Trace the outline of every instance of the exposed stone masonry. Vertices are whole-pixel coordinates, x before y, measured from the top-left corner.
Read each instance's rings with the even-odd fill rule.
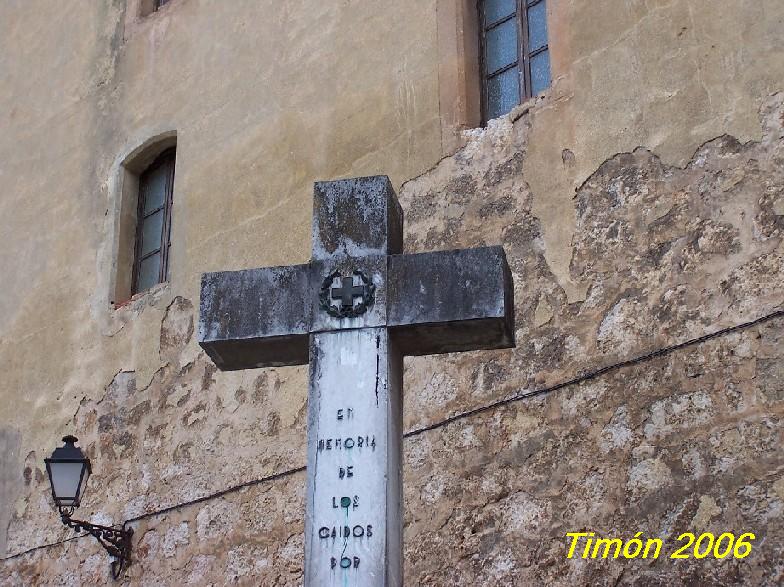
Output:
[[[784,581],[784,460],[780,451],[784,410],[784,319],[776,319],[545,395],[509,404],[427,431],[405,441],[405,577],[410,585],[642,584],[703,583],[774,585]],[[467,146],[403,188],[399,196],[406,215],[406,252],[503,244],[515,278],[516,350],[406,359],[405,430],[437,423],[455,414],[758,317],[784,304],[784,99],[776,94],[761,112],[763,139],[744,144],[724,135],[701,146],[685,168],[669,167],[644,148],[607,159],[574,195],[575,230],[570,278],[586,286],[585,298],[571,303],[545,260],[540,222],[531,212],[532,196],[521,171],[527,154],[528,113],[492,122],[488,129],[471,133]],[[220,374],[195,347],[193,301],[178,297],[168,306],[161,328],[160,367],[148,385],[131,372],[117,373],[100,400],[82,402],[73,423],[96,468],[82,512],[100,523],[130,518],[305,464],[305,389],[303,368],[268,369],[242,374]],[[134,558],[127,584],[297,585],[301,582],[305,474],[301,472],[135,522]],[[568,561],[566,532],[583,530],[630,539],[637,531],[670,544],[682,531],[755,532],[754,553],[744,560]],[[81,538],[12,558],[0,564],[1,584],[109,584],[108,561],[92,539]],[[9,554],[71,536],[56,525],[40,455],[31,453],[24,462],[25,495],[17,502],[8,533]]]

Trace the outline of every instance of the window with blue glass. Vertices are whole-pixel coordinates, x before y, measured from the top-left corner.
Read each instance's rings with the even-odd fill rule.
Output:
[[[161,153],[139,178],[139,193],[137,217],[136,246],[131,293],[136,294],[147,290],[159,283],[166,281],[168,272],[168,263],[171,244],[170,240],[172,204],[176,150],[172,147]]]
[[[551,78],[547,27],[546,0],[480,0],[479,6],[481,23],[482,73],[483,86],[482,90],[483,121],[501,116],[526,99],[536,95],[549,87]]]

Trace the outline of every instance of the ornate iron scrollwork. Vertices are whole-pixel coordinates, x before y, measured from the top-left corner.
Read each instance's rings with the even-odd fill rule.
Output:
[[[60,513],[63,524],[71,528],[76,532],[84,531],[92,535],[115,560],[111,562],[112,575],[115,580],[119,578],[130,563],[133,529],[124,527],[120,528],[97,525],[85,521],[72,519],[73,508],[61,508]]]

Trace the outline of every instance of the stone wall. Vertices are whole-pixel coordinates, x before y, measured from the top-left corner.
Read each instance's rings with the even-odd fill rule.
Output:
[[[398,184],[432,166],[441,157],[436,0],[379,1],[171,0],[159,11],[145,16],[140,12],[147,0],[0,1],[0,231],[6,243],[0,251],[0,366],[0,450],[0,557],[56,537],[50,513],[34,522],[27,505],[33,472],[54,445],[92,405],[117,405],[132,411],[123,398],[147,400],[154,385],[177,385],[186,376],[177,374],[196,359],[199,349],[187,330],[173,339],[160,326],[173,320],[190,321],[202,271],[294,263],[309,258],[310,212],[314,180],[385,172]],[[112,276],[117,267],[118,200],[122,197],[122,162],[153,138],[176,133],[177,144],[169,281],[126,304],[112,295]],[[244,449],[218,455],[234,473],[226,477],[209,475],[211,493],[238,479],[253,478],[276,470],[274,461],[262,464],[254,447],[262,442],[255,413],[239,409],[252,439]],[[281,408],[265,403],[273,430],[291,425],[304,395],[302,375],[287,373],[274,398]],[[104,440],[120,460],[140,463],[142,443],[125,436]],[[240,386],[252,393],[253,374],[245,384],[231,378],[220,380],[221,391],[233,397]],[[196,410],[189,422],[191,431],[200,430],[207,413]],[[192,392],[202,402],[214,401],[214,393]],[[279,437],[282,452],[300,450],[294,445]],[[110,435],[114,421],[102,420],[101,430]],[[222,434],[238,436],[235,424]],[[153,453],[152,461],[166,462],[161,454]]]
[[[520,169],[528,148],[529,116],[524,113],[492,123],[486,131],[474,133],[466,147],[402,189],[409,251],[503,243],[514,273],[517,320],[516,350],[407,359],[405,409],[405,568],[407,584],[653,584],[669,581],[775,585],[784,578],[784,464],[780,452],[784,406],[784,314],[784,95],[774,95],[761,113],[763,139],[743,144],[725,135],[703,144],[685,167],[667,166],[645,148],[608,158],[577,192],[572,278],[590,283],[585,301],[570,303],[544,259],[540,223],[530,212],[531,195]],[[166,364],[144,385],[133,372],[118,372],[98,400],[82,400],[72,421],[97,466],[85,508],[99,520],[135,518],[135,561],[128,574],[131,584],[241,584],[296,585],[301,580],[304,483],[305,386],[301,369],[269,369],[241,374],[217,372],[203,354],[193,352],[194,303],[180,297],[161,310],[160,353]],[[660,537],[670,546],[681,532],[755,532],[754,552],[746,560],[568,560],[566,532],[593,531],[599,536]],[[106,556],[87,537],[13,557],[1,567],[7,584],[78,584],[107,582]],[[68,535],[56,527],[38,454],[27,457],[24,495],[9,528],[9,550],[16,553]],[[244,484],[236,490],[160,514],[144,514]]]
[[[155,19],[138,19],[132,1],[84,2],[80,12],[54,0],[0,5],[0,105],[1,233],[19,244],[0,251],[0,362],[4,367],[0,396],[0,585],[110,584],[107,556],[94,541],[61,527],[51,505],[42,462],[64,432],[76,432],[93,461],[94,474],[80,515],[99,523],[131,519],[135,556],[124,583],[136,585],[298,585],[302,575],[307,370],[297,367],[222,374],[200,351],[193,336],[201,271],[303,262],[307,257],[312,181],[385,171],[401,189],[408,252],[502,243],[515,275],[517,349],[405,360],[405,533],[406,585],[723,583],[775,585],[784,581],[784,461],[781,456],[784,380],[781,367],[784,290],[784,115],[780,43],[784,6],[777,0],[599,0],[590,3],[549,0],[554,86],[543,98],[462,137],[463,147],[445,158],[439,42],[439,2],[321,2],[291,2],[271,19],[266,3],[171,0]],[[152,135],[174,129],[179,133],[171,281],[117,309],[108,303],[106,282],[111,269],[109,205],[119,160]],[[611,537],[660,537],[670,545],[685,530],[755,532],[754,553],[744,560],[568,561],[566,532],[584,530]],[[343,26],[358,33],[334,39]]]
[[[409,250],[503,243],[514,273],[518,346],[514,351],[409,360],[406,376],[406,429],[416,431],[464,413],[449,423],[411,435],[406,444],[406,572],[411,584],[521,585],[712,584],[776,585],[784,579],[784,459],[782,455],[784,324],[784,96],[776,94],[761,109],[762,139],[743,143],[726,134],[704,143],[683,167],[667,165],[645,147],[608,158],[578,189],[574,199],[575,223],[570,278],[587,286],[585,299],[571,303],[546,261],[540,220],[531,212],[532,195],[522,170],[530,143],[530,116],[524,112],[514,124],[504,120],[475,135],[466,148],[403,188]],[[671,561],[567,560],[568,533],[584,531],[608,538],[659,537],[672,548],[681,532],[754,532],[758,538],[752,555],[745,559]],[[761,322],[701,341],[696,339],[771,315]]]

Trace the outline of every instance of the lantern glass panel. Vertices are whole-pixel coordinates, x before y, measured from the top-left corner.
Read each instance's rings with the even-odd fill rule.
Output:
[[[89,474],[86,465],[82,460],[78,462],[50,462],[51,481],[54,497],[58,505],[63,506],[77,506],[81,492],[81,489],[86,481]]]

